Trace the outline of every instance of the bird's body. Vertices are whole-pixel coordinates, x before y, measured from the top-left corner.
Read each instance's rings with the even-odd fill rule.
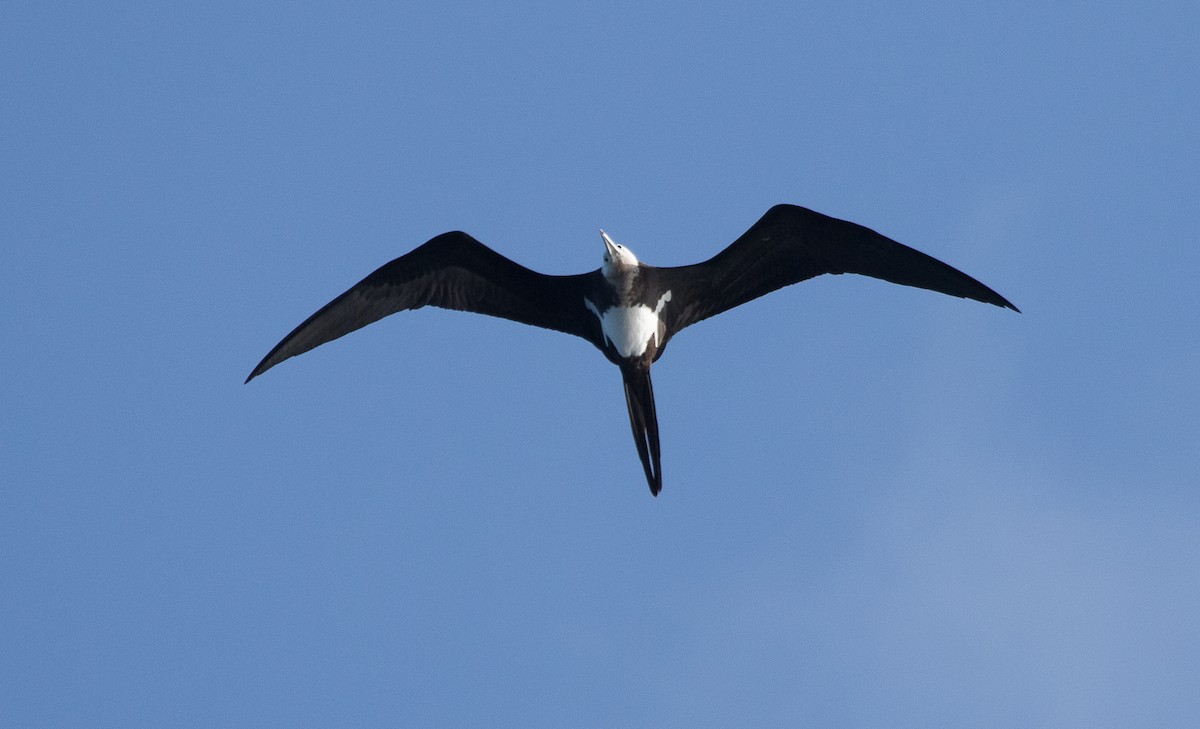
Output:
[[[522,267],[461,232],[445,233],[387,264],[325,306],[285,337],[253,370],[246,382],[282,361],[344,335],[392,313],[429,305],[496,316],[580,336],[595,345],[622,373],[631,426],[650,489],[656,496],[661,488],[660,446],[650,371],[672,337],[683,328],[785,286],[827,273],[856,273],[1016,310],[1006,299],[966,274],[864,227],[795,206],[779,204],[735,242],[707,262],[665,269],[642,264],[633,253],[601,231],[606,251],[600,270],[571,276],[547,276]]]
[[[653,362],[662,346],[666,330],[662,315],[664,308],[672,300],[671,290],[662,288],[655,268],[642,265],[627,248],[616,243],[602,230],[601,235],[606,247],[605,262],[599,272],[599,287],[594,287],[592,296],[585,295],[583,301],[585,308],[595,316],[601,328],[602,350],[612,363],[619,364],[632,360],[647,359],[647,364]]]

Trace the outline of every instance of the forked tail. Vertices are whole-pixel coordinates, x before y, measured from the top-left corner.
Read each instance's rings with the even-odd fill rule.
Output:
[[[659,434],[649,366],[638,364],[621,365],[624,388],[632,430],[635,442],[652,495],[657,496],[662,487]]]

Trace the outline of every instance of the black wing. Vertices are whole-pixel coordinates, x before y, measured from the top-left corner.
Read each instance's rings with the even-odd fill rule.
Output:
[[[988,303],[1018,311],[1016,307],[992,289],[952,267],[863,226],[792,205],[777,205],[725,250],[706,262],[690,266],[657,269],[662,284],[673,291],[673,300],[665,309],[668,338],[683,328],[791,284],[823,274],[854,273]]]
[[[419,308],[427,305],[494,316],[580,336],[596,344],[594,317],[589,323],[581,293],[586,277],[598,275],[550,276],[534,272],[493,251],[464,232],[450,232],[437,236],[413,251],[384,265],[315,313],[277,344],[248,376],[247,382],[279,363],[399,311]]]

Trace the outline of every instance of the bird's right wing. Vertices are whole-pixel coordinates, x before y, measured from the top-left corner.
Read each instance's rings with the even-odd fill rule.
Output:
[[[489,315],[580,336],[595,343],[597,328],[587,313],[579,293],[584,278],[594,275],[552,276],[531,271],[492,250],[464,232],[450,232],[438,236],[409,253],[386,264],[312,315],[276,345],[248,376],[247,382],[279,363],[399,311],[430,306]]]

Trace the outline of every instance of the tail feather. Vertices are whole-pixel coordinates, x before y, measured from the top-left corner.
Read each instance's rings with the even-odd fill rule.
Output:
[[[662,487],[662,481],[659,434],[649,366],[630,365],[621,367],[628,410],[634,439],[652,495],[657,496]]]

